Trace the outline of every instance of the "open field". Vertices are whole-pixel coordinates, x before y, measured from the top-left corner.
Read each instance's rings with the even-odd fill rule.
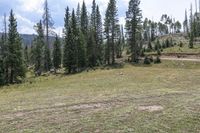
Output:
[[[192,49],[188,48],[188,45],[184,44],[183,47],[181,47],[177,46],[165,49],[163,51],[164,55],[166,53],[187,53],[200,54],[200,45],[194,45],[194,48]]]
[[[164,61],[162,64],[150,66],[138,66],[127,64],[119,68],[91,71],[69,76],[57,75],[47,77],[31,78],[24,84],[7,86],[0,89],[0,133],[36,132],[67,132],[71,133],[75,132],[118,133],[130,132],[151,133],[157,132],[162,133],[172,132],[175,133],[200,133],[200,62]]]

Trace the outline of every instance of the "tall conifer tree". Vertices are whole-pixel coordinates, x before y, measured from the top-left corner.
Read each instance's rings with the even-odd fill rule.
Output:
[[[53,32],[53,27],[54,23],[52,18],[50,12],[48,4],[48,2],[49,1],[45,0],[44,5],[43,23],[43,24],[45,28],[44,31],[45,29],[46,43],[44,53],[44,65],[45,71],[49,71],[50,70],[52,66],[51,57],[51,52],[50,48],[49,37]]]
[[[82,33],[86,36],[84,37],[87,37],[88,29],[89,22],[87,13],[87,9],[84,0],[82,5],[81,12],[81,29]]]
[[[54,41],[53,55],[53,65],[55,70],[56,70],[61,67],[61,44],[58,36],[56,34],[55,43]]]
[[[117,34],[116,35],[118,28],[118,24],[117,11],[116,0],[110,0],[107,8],[105,20],[104,27],[105,25],[105,30],[108,46],[107,45],[108,53],[107,51],[108,55],[107,58],[109,58],[110,52],[111,51],[112,55],[111,53],[112,64],[116,63],[115,62],[115,45],[116,41],[115,41]],[[109,59],[108,60],[108,64],[110,63]]]
[[[126,28],[128,36],[128,43],[130,44],[131,50],[131,58],[132,62],[138,62],[138,58],[140,53],[139,44],[140,46],[140,40],[141,28],[141,24],[142,14],[141,10],[139,6],[140,6],[140,0],[130,0],[129,5],[128,11],[126,13]]]
[[[14,16],[13,10],[11,10],[9,20],[9,24],[8,41],[8,55],[6,61],[8,65],[9,73],[9,82],[12,83],[17,82],[24,78],[25,76],[25,65],[22,53],[22,46],[21,39],[17,30],[17,22]]]
[[[32,50],[31,54],[32,52],[31,58],[32,56],[32,61],[35,67],[35,71],[39,77],[40,75],[43,70],[44,66],[43,67],[44,57],[44,49],[45,43],[44,32],[42,22],[41,20],[40,22],[36,24],[35,29],[37,33],[37,37],[35,39],[33,43],[33,46],[31,52]]]

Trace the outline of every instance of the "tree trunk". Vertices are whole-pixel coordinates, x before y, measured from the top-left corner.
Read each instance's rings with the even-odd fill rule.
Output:
[[[114,44],[115,46],[114,41],[114,33],[112,33],[112,64],[116,63],[115,62],[115,49]]]
[[[110,40],[108,36],[108,42],[107,46],[108,44],[107,49],[107,60],[109,66],[110,64]]]
[[[11,68],[10,79],[10,83],[12,84],[13,83],[14,73],[13,68]]]

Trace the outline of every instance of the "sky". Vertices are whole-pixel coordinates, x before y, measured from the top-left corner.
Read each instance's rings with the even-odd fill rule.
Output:
[[[4,29],[2,28],[3,22],[3,15],[5,12],[8,16],[11,9],[13,9],[13,10],[17,19],[18,25],[18,30],[20,33],[29,34],[35,34],[35,32],[33,28],[36,23],[42,18],[43,10],[43,6],[44,0],[0,0],[0,32]],[[185,9],[187,9],[189,14],[190,5],[192,2],[194,6],[195,0],[141,0],[141,4],[140,7],[142,11],[143,17],[144,18],[148,17],[146,18],[152,19],[155,21],[159,21],[161,17],[162,14],[167,14],[178,20],[182,23],[184,19],[185,15]],[[55,24],[54,27],[55,27],[55,31],[60,35],[62,34],[62,30],[64,23],[64,17],[65,9],[68,5],[71,11],[74,7],[76,9],[78,3],[82,4],[83,0],[48,0],[50,11]],[[127,11],[128,7],[129,0],[117,0],[118,13],[119,21],[122,24],[126,23],[125,22],[125,12]],[[109,0],[96,0],[96,3],[99,5],[102,17],[104,18],[105,14],[105,11],[107,7]],[[91,6],[93,0],[84,0],[87,6],[88,13],[89,11],[90,13],[92,4]]]

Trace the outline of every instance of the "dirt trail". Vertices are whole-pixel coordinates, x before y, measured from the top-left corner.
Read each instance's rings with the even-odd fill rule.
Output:
[[[189,58],[183,58],[169,57],[161,57],[161,60],[168,60],[181,61],[189,61],[196,62],[200,62],[200,59],[196,58],[193,59]]]

